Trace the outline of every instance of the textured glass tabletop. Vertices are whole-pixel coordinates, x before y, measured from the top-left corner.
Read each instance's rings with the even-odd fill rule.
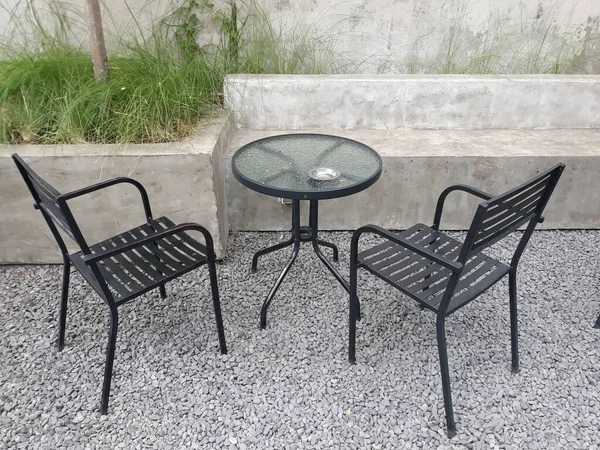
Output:
[[[380,156],[371,148],[359,142],[336,136],[316,134],[288,134],[269,137],[248,144],[240,148],[233,156],[232,165],[235,177],[243,184],[252,189],[265,194],[293,199],[320,199],[340,197],[358,192],[373,184],[381,174],[382,164]]]

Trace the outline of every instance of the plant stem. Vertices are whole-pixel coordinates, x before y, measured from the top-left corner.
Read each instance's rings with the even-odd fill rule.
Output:
[[[108,61],[102,24],[99,0],[87,0],[88,10],[88,21],[90,37],[90,43],[91,57],[94,70],[95,78],[97,82],[105,82],[108,78]]]

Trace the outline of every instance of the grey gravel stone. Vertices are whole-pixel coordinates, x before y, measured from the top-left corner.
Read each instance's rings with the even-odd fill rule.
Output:
[[[61,273],[60,266],[12,266],[0,267],[0,448],[113,448],[284,449],[369,448],[386,449],[595,448],[600,440],[600,331],[591,327],[600,310],[600,257],[589,249],[600,248],[600,231],[541,231],[535,233],[519,267],[519,310],[521,373],[510,373],[510,339],[507,283],[502,282],[447,320],[448,346],[458,435],[450,441],[444,434],[444,414],[435,335],[435,317],[375,277],[360,271],[359,288],[364,317],[358,326],[357,365],[347,364],[347,295],[306,244],[271,305],[267,330],[258,329],[259,307],[289,256],[288,249],[260,258],[258,274],[249,272],[253,252],[280,239],[282,233],[240,233],[231,235],[228,259],[219,265],[218,272],[229,354],[219,355],[207,271],[201,268],[167,285],[168,298],[162,301],[155,291],[120,309],[120,323],[109,415],[98,415],[108,322],[107,308],[77,274],[72,277],[65,350],[56,352]],[[322,233],[323,237],[340,245],[340,273],[348,274],[350,233]],[[520,238],[517,234],[488,252],[506,260]]]

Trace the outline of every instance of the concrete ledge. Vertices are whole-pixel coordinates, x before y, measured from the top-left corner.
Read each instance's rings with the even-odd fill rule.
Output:
[[[222,258],[225,251],[228,228],[226,208],[223,160],[233,128],[228,115],[221,114],[206,120],[196,137],[175,143],[139,145],[88,145],[0,146],[0,256],[0,263],[41,263],[62,261],[59,250],[39,212],[33,209],[31,196],[9,155],[16,151],[36,170],[60,191],[64,192],[118,176],[128,176],[140,181],[147,189],[155,217],[168,216],[177,222],[197,222],[208,228],[214,238],[217,257]],[[145,222],[138,191],[128,185],[118,185],[71,202],[76,219],[81,223],[83,233],[91,244]],[[79,250],[74,243],[72,250]]]
[[[600,186],[597,179],[600,169],[600,130],[426,130],[384,131],[346,130],[333,133],[363,142],[378,151],[383,159],[383,175],[377,183],[365,191],[349,197],[321,202],[320,225],[323,229],[351,230],[367,223],[373,223],[389,228],[405,228],[417,222],[431,223],[438,195],[448,185],[460,183],[470,184],[492,194],[498,194],[525,181],[538,172],[562,161],[567,167],[546,210],[545,228],[600,228]],[[290,228],[290,207],[279,203],[276,198],[261,195],[243,186],[234,179],[230,169],[227,174],[228,189],[229,219],[232,230],[286,230]],[[448,199],[442,222],[443,229],[464,229],[469,225],[478,200],[464,194],[455,194]],[[245,143],[281,132],[239,130],[231,143],[228,156]]]
[[[252,129],[268,130],[273,129],[458,129],[591,128],[600,127],[600,76],[523,75],[515,76],[485,75],[423,75],[419,76],[377,75],[230,75],[225,82],[225,105],[233,111],[236,126]]]

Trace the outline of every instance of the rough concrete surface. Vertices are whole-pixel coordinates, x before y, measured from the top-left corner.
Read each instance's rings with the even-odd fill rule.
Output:
[[[118,449],[150,448],[253,449],[531,449],[594,449],[600,441],[600,330],[591,328],[600,310],[600,259],[595,249],[600,247],[599,231],[536,231],[520,263],[518,289],[521,373],[510,372],[510,337],[507,281],[501,282],[447,320],[448,348],[458,435],[450,441],[444,434],[443,405],[433,315],[364,270],[358,276],[364,317],[358,327],[357,365],[347,362],[348,295],[319,262],[306,243],[272,304],[266,331],[257,328],[260,305],[289,255],[289,249],[264,257],[256,274],[249,273],[252,253],[283,238],[280,233],[242,233],[231,236],[227,260],[217,267],[229,354],[219,355],[207,271],[200,269],[167,286],[169,297],[163,301],[155,291],[120,309],[120,324],[109,415],[98,414],[108,323],[107,309],[78,275],[73,277],[65,349],[58,354],[52,346],[57,336],[60,266],[0,267],[0,448],[61,448]],[[323,237],[340,245],[340,271],[347,277],[350,233],[323,233]],[[488,253],[507,261],[519,238],[517,234]]]
[[[213,150],[219,154],[228,140],[230,123],[227,115],[210,119],[202,125],[198,135],[185,141],[163,144],[109,145],[44,145],[0,146],[0,253],[0,261],[7,263],[57,262],[62,260],[59,250],[41,214],[32,208],[33,200],[10,155],[17,151],[31,167],[62,193],[119,176],[128,176],[141,182],[148,192],[155,217],[167,216],[176,222],[195,222],[207,227],[213,236],[218,257],[222,257],[227,235],[226,231],[224,191],[221,174],[221,157],[213,157]],[[119,185],[71,201],[70,205],[89,243],[97,242],[146,222],[139,194],[133,186]],[[79,250],[74,243],[73,250]]]
[[[600,75],[561,76],[553,75],[304,75],[243,75],[228,75],[225,84],[225,103],[233,112],[237,126],[252,129],[304,129],[309,128],[332,129],[506,129],[535,128],[592,128],[600,126]]]
[[[559,162],[566,163],[566,169],[546,210],[544,228],[600,228],[600,189],[597,182],[600,169],[600,130],[329,130],[317,130],[302,132],[331,133],[360,141],[372,147],[383,157],[383,175],[373,186],[362,192],[348,197],[320,202],[320,224],[321,229],[352,230],[370,222],[389,228],[406,228],[417,222],[431,223],[439,194],[448,186],[454,184],[469,184],[492,194],[499,194],[526,181],[537,173]],[[234,230],[284,230],[290,228],[291,206],[279,204],[276,198],[257,193],[240,184],[229,169],[227,194],[230,226]],[[449,197],[441,225],[446,229],[465,229],[469,226],[474,208],[480,200],[466,194],[457,193]],[[239,130],[230,143],[229,158],[237,148],[250,141],[285,132]]]
[[[311,50],[327,63],[331,63],[330,50],[335,56],[339,71],[370,73],[400,72],[404,69],[423,71],[434,61],[441,65],[447,60],[460,64],[470,57],[482,59],[484,68],[486,56],[499,59],[497,52],[506,51],[506,59],[511,59],[514,51],[520,52],[516,67],[542,65],[549,69],[555,62],[566,66],[570,63],[578,64],[582,58],[588,58],[591,64],[587,69],[598,72],[598,38],[600,34],[600,3],[595,0],[446,0],[365,0],[343,1],[321,0],[256,0],[260,17],[268,15],[273,34],[286,41],[288,51],[293,44],[299,44],[301,55],[305,54],[310,61]],[[183,0],[103,0],[103,21],[108,47],[115,48],[126,37],[150,32],[161,18],[172,8],[188,4]],[[71,19],[72,33],[78,45],[87,43],[87,28],[85,24],[85,2],[81,0],[60,1],[65,6],[65,16]],[[201,22],[197,35],[201,45],[220,43],[220,20],[215,20],[214,10],[196,10]],[[15,17],[23,15],[30,3],[19,0],[0,0],[0,35],[9,34]],[[42,21],[52,30],[52,24],[44,1],[32,1]],[[216,11],[228,11],[229,0],[214,0]],[[247,2],[239,2],[239,18],[243,20]],[[22,24],[28,31],[34,22]],[[21,31],[16,38],[29,36]]]

